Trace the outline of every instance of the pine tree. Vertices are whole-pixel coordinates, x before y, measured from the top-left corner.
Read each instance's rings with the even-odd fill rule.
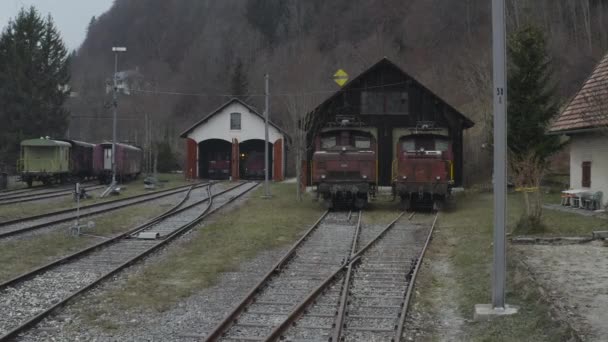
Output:
[[[542,195],[540,191],[541,180],[548,166],[547,158],[561,148],[559,136],[546,135],[547,126],[558,110],[550,58],[547,52],[546,42],[542,31],[530,25],[517,30],[510,38],[508,47],[509,57],[508,82],[508,137],[509,161],[513,178],[518,191],[522,191],[525,204],[525,212],[519,220],[517,227],[527,233],[534,231],[540,232],[543,228],[542,217]]]
[[[68,112],[63,106],[69,95],[69,57],[65,46],[50,16],[45,19],[41,17],[33,6],[27,10],[22,9],[15,20],[10,22],[0,36],[0,121],[6,129],[0,130],[0,160],[13,164],[18,155],[20,140],[42,136],[62,137],[67,127],[68,121]]]
[[[547,52],[546,42],[542,32],[534,26],[527,26],[515,32],[510,38],[508,48],[509,55],[508,84],[508,146],[510,151],[515,159],[531,154],[541,162],[545,162],[547,158],[561,148],[559,137],[545,134],[548,125],[558,110],[551,60]]]

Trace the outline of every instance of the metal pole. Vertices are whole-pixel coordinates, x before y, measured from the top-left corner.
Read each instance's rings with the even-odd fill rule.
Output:
[[[269,141],[268,122],[269,114],[269,74],[265,74],[265,111],[264,115],[265,123],[265,197],[269,197],[271,196],[269,188],[269,151],[268,147]]]
[[[113,128],[112,151],[112,185],[116,185],[116,156],[117,122],[117,80],[118,58],[118,53],[119,52],[115,51],[115,70],[113,80]]]
[[[507,175],[507,112],[506,48],[505,9],[504,0],[493,0],[492,7],[493,26],[494,100],[493,108],[494,112],[494,215],[494,261],[492,279],[492,305],[494,309],[505,309],[506,267],[506,259],[505,238]]]

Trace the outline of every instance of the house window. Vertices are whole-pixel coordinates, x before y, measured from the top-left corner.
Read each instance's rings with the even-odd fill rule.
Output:
[[[236,112],[230,114],[230,129],[233,130],[240,130],[241,128],[241,113],[236,113]]]
[[[591,162],[587,161],[582,163],[582,187],[587,187],[587,188],[591,186]]]

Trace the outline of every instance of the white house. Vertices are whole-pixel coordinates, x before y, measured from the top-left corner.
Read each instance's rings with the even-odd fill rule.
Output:
[[[564,134],[570,136],[570,187],[574,189],[587,189],[591,192],[603,192],[602,201],[604,205],[608,205],[608,54],[600,62],[579,91],[550,127],[550,134]]]
[[[189,178],[225,178],[229,176],[233,179],[250,178],[263,178],[265,127],[264,117],[252,107],[237,98],[233,98],[212,112],[208,114],[180,135],[187,140],[187,154],[185,174]],[[272,179],[277,180],[285,179],[285,148],[284,143],[287,136],[283,130],[273,123],[269,121],[269,168]],[[216,168],[219,175],[214,173]]]

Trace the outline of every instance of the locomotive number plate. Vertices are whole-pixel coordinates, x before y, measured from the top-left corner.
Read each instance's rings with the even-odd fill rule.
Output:
[[[341,163],[341,167],[345,168],[348,167],[348,164],[343,163],[342,165]]]

